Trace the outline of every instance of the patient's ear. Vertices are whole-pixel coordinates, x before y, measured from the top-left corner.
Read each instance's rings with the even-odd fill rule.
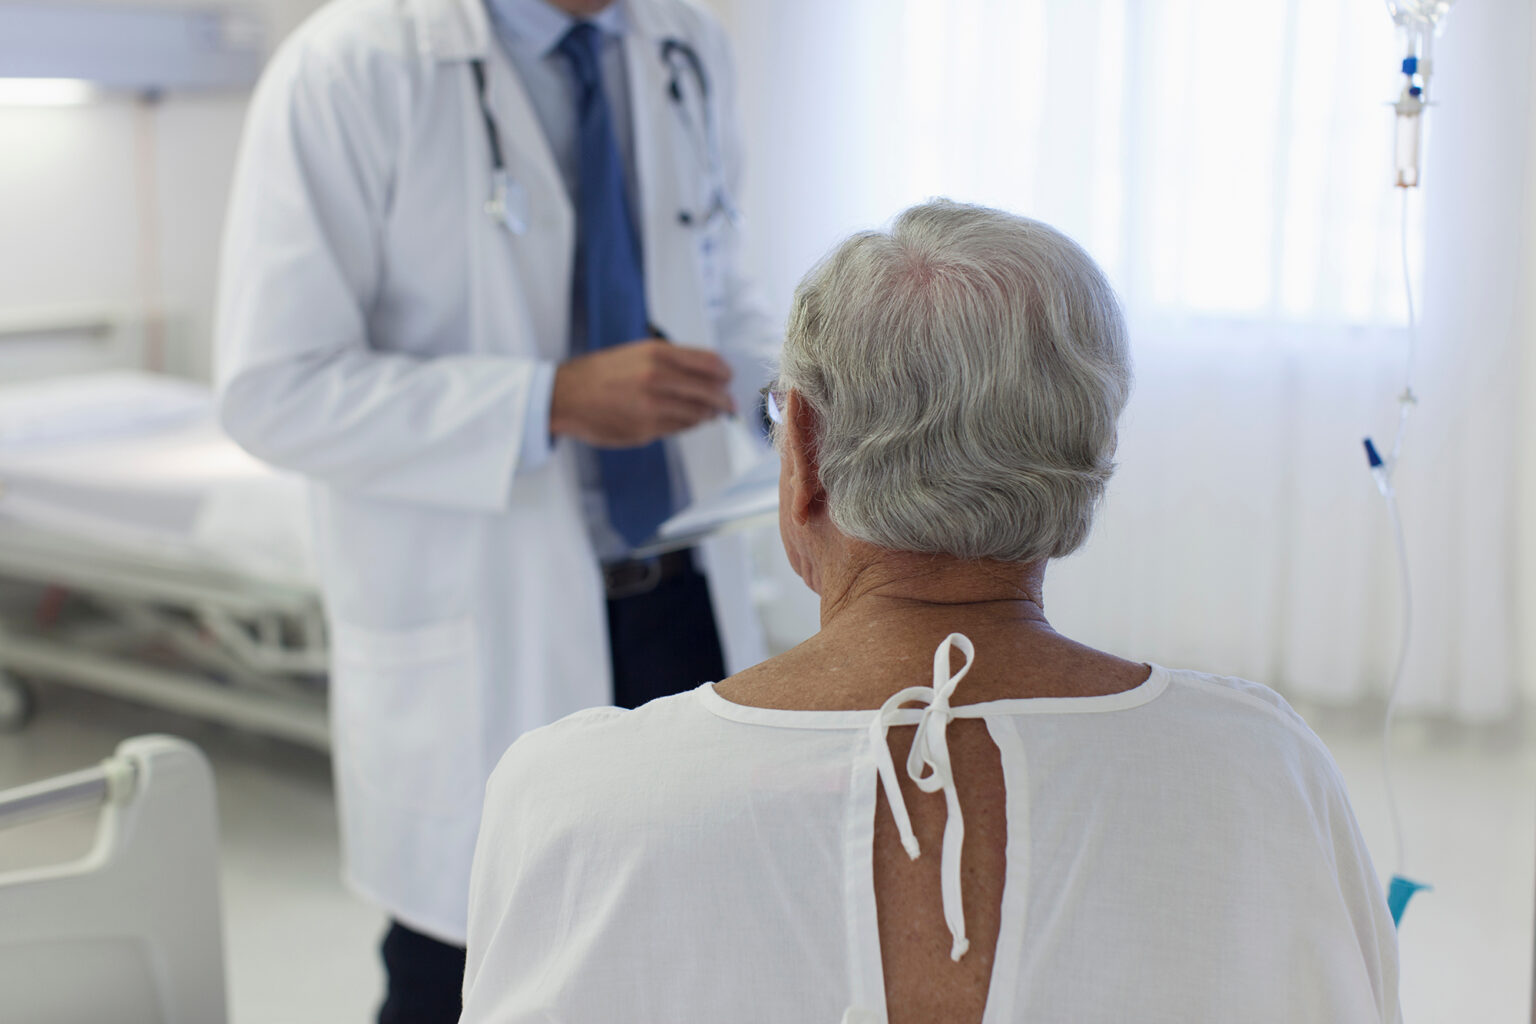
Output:
[[[819,433],[819,418],[813,407],[792,389],[786,393],[783,426],[784,464],[789,473],[788,487],[789,513],[795,523],[803,525],[816,516],[825,513],[826,496],[820,480],[816,438]]]

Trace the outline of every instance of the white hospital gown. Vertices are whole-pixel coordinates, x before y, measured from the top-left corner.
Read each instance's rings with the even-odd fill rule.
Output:
[[[510,749],[491,780],[472,881],[463,1021],[467,1024],[711,1024],[880,1022],[886,1020],[871,855],[879,773],[877,711],[811,712],[760,709],[728,703],[708,685],[634,710],[592,709],[526,735]],[[982,717],[999,748],[1007,791],[1007,871],[995,965],[984,1020],[999,1022],[1397,1022],[1398,967],[1395,932],[1337,769],[1320,741],[1276,693],[1251,682],[1155,667],[1145,683],[1125,693],[1091,698],[1009,700],[954,708],[956,716]],[[920,711],[908,709],[895,720],[916,723]]]

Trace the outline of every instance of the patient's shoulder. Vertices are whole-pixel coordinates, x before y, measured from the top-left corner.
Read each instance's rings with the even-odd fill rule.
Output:
[[[696,694],[691,691],[659,699],[633,711],[611,706],[588,708],[522,735],[507,749],[488,783],[487,804],[500,800],[526,799],[530,796],[559,800],[577,794],[613,792],[615,785],[638,770],[645,770],[647,762],[676,749],[709,722],[710,716],[701,712]]]
[[[1162,729],[1174,738],[1229,764],[1236,773],[1246,772],[1264,781],[1286,776],[1313,796],[1331,803],[1347,802],[1343,778],[1326,745],[1282,696],[1266,686],[1243,678],[1191,671],[1170,671],[1168,687],[1163,699],[1157,702],[1165,719]]]
[[[628,712],[622,708],[610,706],[588,708],[570,714],[550,724],[530,730],[519,737],[508,750],[509,755],[515,751],[529,753],[553,746],[558,747],[573,740],[578,742],[596,732],[602,732],[608,724],[623,718]]]
[[[1186,670],[1169,670],[1169,694],[1182,714],[1189,714],[1191,706],[1201,707],[1236,721],[1280,727],[1306,742],[1321,745],[1320,741],[1302,718],[1283,697],[1268,686],[1239,677]]]

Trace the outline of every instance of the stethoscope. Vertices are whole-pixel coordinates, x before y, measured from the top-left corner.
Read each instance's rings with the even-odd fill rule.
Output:
[[[669,37],[661,43],[660,55],[669,70],[668,96],[693,141],[698,164],[705,172],[709,194],[705,206],[701,209],[679,211],[679,223],[707,226],[720,217],[735,225],[739,219],[739,214],[729,195],[723,161],[719,146],[719,135],[711,109],[709,80],[702,61],[695,49],[685,41]],[[683,71],[690,72],[696,87],[693,106],[697,113],[691,113],[682,83]]]
[[[734,224],[740,217],[727,188],[717,128],[710,109],[710,84],[703,62],[694,48],[685,41],[669,37],[661,42],[660,55],[669,72],[667,94],[684,128],[692,140],[696,160],[705,173],[708,197],[702,204],[678,211],[679,224],[704,228],[721,219]],[[478,103],[484,125],[491,165],[492,192],[483,207],[488,217],[514,235],[524,234],[529,228],[528,194],[506,168],[499,131],[489,105],[484,60],[476,59],[469,61],[476,87]],[[686,90],[682,81],[691,76],[695,88]]]

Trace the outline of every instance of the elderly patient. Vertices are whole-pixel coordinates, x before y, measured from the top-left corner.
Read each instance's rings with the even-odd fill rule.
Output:
[[[591,709],[523,737],[490,780],[471,896],[464,1022],[616,1022],[1341,1022],[1398,1020],[1395,934],[1338,772],[1320,741],[1276,693],[1251,682],[1130,662],[1079,644],[1051,629],[1041,594],[1046,563],[1082,545],[1109,475],[1130,374],[1123,318],[1103,275],[1082,249],[1047,225],[992,210],[936,201],[904,212],[889,231],[854,235],[803,281],[796,295],[777,384],[781,534],[792,566],[821,599],[821,631],[800,646],[736,676],[632,710]]]

